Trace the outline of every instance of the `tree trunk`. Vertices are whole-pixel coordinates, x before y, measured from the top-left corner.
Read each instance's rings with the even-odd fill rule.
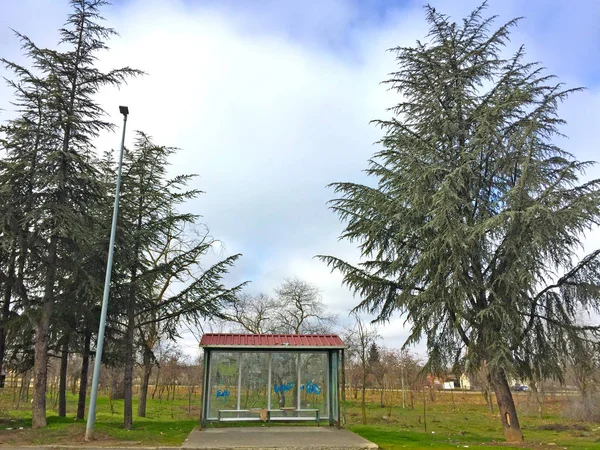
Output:
[[[125,370],[123,366],[116,370],[114,376],[111,377],[110,395],[113,400],[120,400],[124,399],[124,376]],[[121,376],[115,375],[120,369]]]
[[[34,359],[34,366],[33,370],[34,376],[34,382],[32,404],[32,428],[39,428],[47,426],[46,415],[46,395],[47,377],[48,355],[48,336],[52,307],[52,303],[45,300],[42,306],[41,316],[35,330]]]
[[[46,392],[48,357],[48,334],[54,301],[54,294],[56,275],[57,253],[59,238],[55,231],[50,240],[46,265],[46,275],[41,313],[35,327],[34,364],[34,389],[32,401],[32,428],[39,428],[47,425],[46,416]],[[71,126],[67,124],[63,141],[63,158],[61,164],[62,179],[59,183],[59,189],[57,203],[62,206],[65,202],[65,183],[67,178],[66,169],[66,155],[69,149],[70,132]],[[69,113],[72,113],[76,86],[76,77],[74,77],[70,103]],[[57,220],[55,215],[53,222],[56,228]]]
[[[543,383],[543,381],[540,381],[538,388],[536,392],[536,396],[538,400],[538,418],[542,420],[543,414],[543,405],[545,397],[545,391]]]
[[[138,410],[137,417],[146,417],[146,409],[148,389],[151,372],[153,367],[151,350],[144,346],[143,361],[143,372],[140,389],[139,395]]]
[[[80,381],[78,403],[77,416],[77,420],[83,420],[85,416],[86,397],[87,391],[88,377],[90,353],[91,338],[91,334],[86,327],[85,341],[82,356],[82,362],[80,376]]]
[[[540,392],[540,388],[542,387],[542,382],[539,383],[539,384],[535,381],[531,380],[530,385],[532,391],[536,401],[538,408],[538,418],[542,420],[543,414],[543,392],[544,391]]]
[[[55,286],[57,255],[58,239],[58,235],[53,235],[50,242],[46,267],[46,276],[43,299],[39,317],[35,323],[34,360],[34,386],[32,402],[32,429],[41,428],[47,426],[46,415],[46,398],[47,378],[48,356],[48,336],[54,301],[54,290]]]
[[[402,370],[401,380],[402,398],[402,406],[404,410],[406,407],[406,397],[405,384],[404,373]]]
[[[6,348],[6,340],[7,330],[6,323],[8,319],[10,311],[10,306],[15,275],[16,252],[13,245],[8,267],[8,278],[6,281],[6,285],[4,293],[2,306],[0,314],[0,376],[3,372],[3,363],[5,358]]]
[[[69,334],[67,333],[63,338],[61,353],[61,360],[59,378],[59,405],[58,417],[66,417],[66,402],[67,380],[68,359],[69,351]]]
[[[58,404],[57,385],[57,377],[53,375],[50,381],[49,392],[47,392],[47,400],[49,397],[51,404],[50,410],[51,409],[56,409]]]
[[[74,374],[71,378],[71,385],[70,383],[71,389],[71,393],[74,397],[77,392],[77,376],[75,375]]]
[[[363,381],[361,391],[361,406],[362,424],[366,424],[367,423],[366,410],[366,377],[363,377]]]
[[[16,395],[17,389],[16,391],[17,383],[17,378],[15,373],[13,371],[11,379],[12,377],[13,396],[13,404],[15,404],[17,399]],[[17,409],[16,407],[15,409]]]
[[[426,396],[424,392],[423,399],[423,417],[424,431],[426,434],[427,430],[426,411]]]
[[[21,401],[22,401],[24,396],[23,393],[25,386],[26,378],[27,378],[27,383],[31,382],[30,381],[27,377],[28,375],[28,371],[26,371],[21,374],[21,381],[19,389],[19,391],[16,403],[15,408],[17,411],[19,409]]]
[[[490,370],[490,382],[495,392],[502,425],[503,426],[505,438],[507,442],[515,443],[524,441],[513,398],[503,369],[498,369]]]
[[[124,386],[124,428],[130,430],[133,425],[133,414],[132,410],[133,390],[133,375],[134,363],[133,359],[135,319],[136,284],[137,278],[138,260],[140,249],[139,234],[142,228],[144,197],[143,188],[140,189],[138,205],[134,252],[134,260],[130,269],[131,275],[129,298],[127,305],[127,314],[128,318],[127,325],[125,347],[125,363]]]
[[[135,318],[133,309],[133,299],[130,299],[128,309],[128,324],[126,333],[125,352],[124,383],[124,428],[128,430],[132,429],[133,423],[132,403],[133,397],[133,374],[134,366],[133,355]]]
[[[157,364],[157,369],[156,378],[153,390],[151,396],[153,400],[154,398],[158,388],[160,379],[159,380],[160,374],[160,365]]]
[[[493,400],[492,397],[492,390],[491,386],[488,386],[485,394],[487,403],[491,414],[494,414]]]

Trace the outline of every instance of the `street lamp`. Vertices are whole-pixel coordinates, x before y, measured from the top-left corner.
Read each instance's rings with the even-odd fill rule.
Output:
[[[123,127],[117,175],[112,223],[105,280],[100,319],[94,368],[86,428],[85,440],[92,440],[96,413],[96,404],[103,347],[109,294],[110,290],[111,274],[113,259],[120,193],[121,177],[124,149],[124,143],[127,119],[129,111],[127,106],[119,106],[119,110],[123,117]]]

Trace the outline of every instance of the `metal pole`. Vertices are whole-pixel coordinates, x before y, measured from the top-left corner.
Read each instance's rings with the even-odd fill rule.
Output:
[[[405,389],[404,370],[404,362],[402,362],[401,369],[401,378],[402,398],[402,406],[404,410],[406,407],[406,396]]]
[[[346,385],[345,368],[345,352],[343,348],[341,351],[342,377],[342,423],[345,427],[346,423],[346,393],[345,389]]]
[[[271,404],[272,374],[272,356],[270,352],[268,355],[268,384],[267,405],[267,409],[271,409]]]
[[[240,351],[238,358],[238,382],[237,403],[237,409],[238,411],[237,415],[239,418],[239,411],[241,408],[241,398],[242,376],[242,354]]]
[[[91,440],[93,437],[94,425],[96,414],[96,404],[103,346],[110,286],[116,230],[119,204],[121,177],[124,149],[124,145],[127,117],[129,112],[127,107],[119,106],[120,111],[123,116],[123,127],[116,185],[111,231],[105,280],[97,344],[92,383],[86,428],[85,440]]]
[[[301,353],[298,353],[297,362],[297,410],[301,410]],[[300,416],[300,412],[297,412],[296,416]]]
[[[328,387],[327,390],[327,410],[329,421],[329,425],[333,424],[332,423],[333,412],[332,411],[332,397],[334,388],[332,380],[332,361],[333,357],[331,351],[327,351],[327,374],[326,378]]]
[[[206,400],[206,407],[205,422],[210,418],[212,394],[212,383],[213,385],[212,376],[212,365],[213,361],[212,360],[215,355],[218,355],[218,353],[213,354],[213,351],[208,351],[208,373],[207,377]],[[209,349],[204,349],[207,350]]]
[[[210,394],[209,393],[210,386],[209,385],[210,363],[210,359],[211,353],[208,348],[204,348],[204,372],[202,394],[202,401],[201,422],[201,426],[205,428],[209,411],[209,402],[208,404]]]

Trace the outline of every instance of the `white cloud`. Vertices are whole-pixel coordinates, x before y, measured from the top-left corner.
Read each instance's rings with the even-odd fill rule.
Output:
[[[387,116],[385,109],[395,101],[380,83],[394,67],[393,55],[384,50],[397,45],[410,45],[428,32],[420,5],[407,9],[389,10],[385,21],[361,23],[356,7],[343,0],[325,1],[317,12],[298,1],[284,10],[279,2],[261,2],[258,12],[223,6],[222,1],[208,4],[160,0],[134,0],[105,11],[106,17],[122,36],[111,42],[112,51],[99,62],[106,69],[127,65],[147,71],[150,75],[131,82],[119,91],[107,90],[99,98],[116,123],[120,123],[117,106],[126,103],[130,109],[127,143],[132,144],[132,130],[141,129],[153,136],[157,143],[182,147],[173,161],[173,173],[200,173],[196,186],[208,193],[189,206],[202,215],[214,235],[225,242],[227,252],[245,254],[230,278],[232,282],[251,279],[250,291],[270,291],[286,277],[298,276],[319,286],[331,310],[345,317],[358,300],[340,286],[341,278],[312,257],[319,253],[357,257],[352,244],[336,242],[342,226],[325,205],[334,194],[324,186],[332,181],[364,180],[363,170],[381,133],[368,121]],[[596,158],[594,134],[599,125],[596,113],[600,106],[600,96],[596,90],[575,96],[564,106],[575,155]],[[55,28],[64,21],[64,8],[49,8],[45,2],[30,0],[24,7],[12,8],[0,21],[2,27],[7,22],[49,45],[55,40]],[[407,335],[399,318],[380,329],[387,345],[398,346]],[[536,41],[525,24],[518,37],[535,42],[534,51],[546,55],[554,50]],[[440,1],[440,9],[465,14],[479,0],[450,6]],[[0,51],[14,55],[19,52],[15,42],[0,34]],[[99,139],[99,148],[117,147],[120,137],[116,133]],[[502,20],[513,17],[521,2],[507,4]],[[48,12],[30,21],[27,8]],[[575,68],[569,68],[565,75],[580,85]],[[186,350],[192,352],[196,345],[186,338]],[[9,94],[0,90],[2,104]]]
[[[357,59],[349,60],[298,42],[276,33],[248,31],[248,27],[220,12],[193,9],[165,2],[144,3],[144,8],[135,2],[111,18],[111,24],[120,31],[122,38],[111,43],[112,51],[101,63],[107,67],[127,65],[145,70],[150,75],[116,92],[107,92],[101,99],[114,112],[118,103],[128,103],[130,107],[129,129],[141,128],[153,135],[158,142],[181,147],[182,151],[174,160],[173,172],[199,172],[198,187],[208,192],[191,206],[201,214],[215,236],[224,241],[229,252],[242,252],[244,256],[231,278],[240,281],[249,278],[252,282],[248,290],[270,292],[286,277],[298,276],[319,286],[330,308],[344,319],[357,301],[341,284],[341,278],[312,257],[319,253],[357,255],[350,244],[336,242],[342,226],[325,205],[333,193],[324,187],[332,181],[363,178],[362,171],[374,150],[380,132],[368,123],[371,119],[388,115],[384,110],[394,102],[380,82],[393,67],[393,55],[384,50],[403,41],[410,43],[417,36],[408,16],[395,18],[394,24],[385,30],[368,30],[362,40]],[[105,145],[116,144],[114,135]]]

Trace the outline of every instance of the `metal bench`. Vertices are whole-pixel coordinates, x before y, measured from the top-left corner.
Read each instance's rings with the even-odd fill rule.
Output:
[[[238,410],[218,410],[218,422],[223,422],[246,421],[262,421],[260,416],[261,410],[259,409],[255,410],[243,409]],[[247,416],[243,417],[239,417],[239,412],[240,413],[253,414],[257,413],[260,414],[256,417],[249,417]],[[237,413],[238,417],[222,417],[222,414],[230,414],[232,413]]]
[[[271,409],[267,410],[267,422],[276,421],[310,421],[315,420],[320,427],[320,414],[319,409],[307,409],[285,408],[280,409]],[[296,413],[296,416],[272,416],[272,412],[287,412]],[[298,413],[313,413],[315,417],[309,416],[302,416]]]

